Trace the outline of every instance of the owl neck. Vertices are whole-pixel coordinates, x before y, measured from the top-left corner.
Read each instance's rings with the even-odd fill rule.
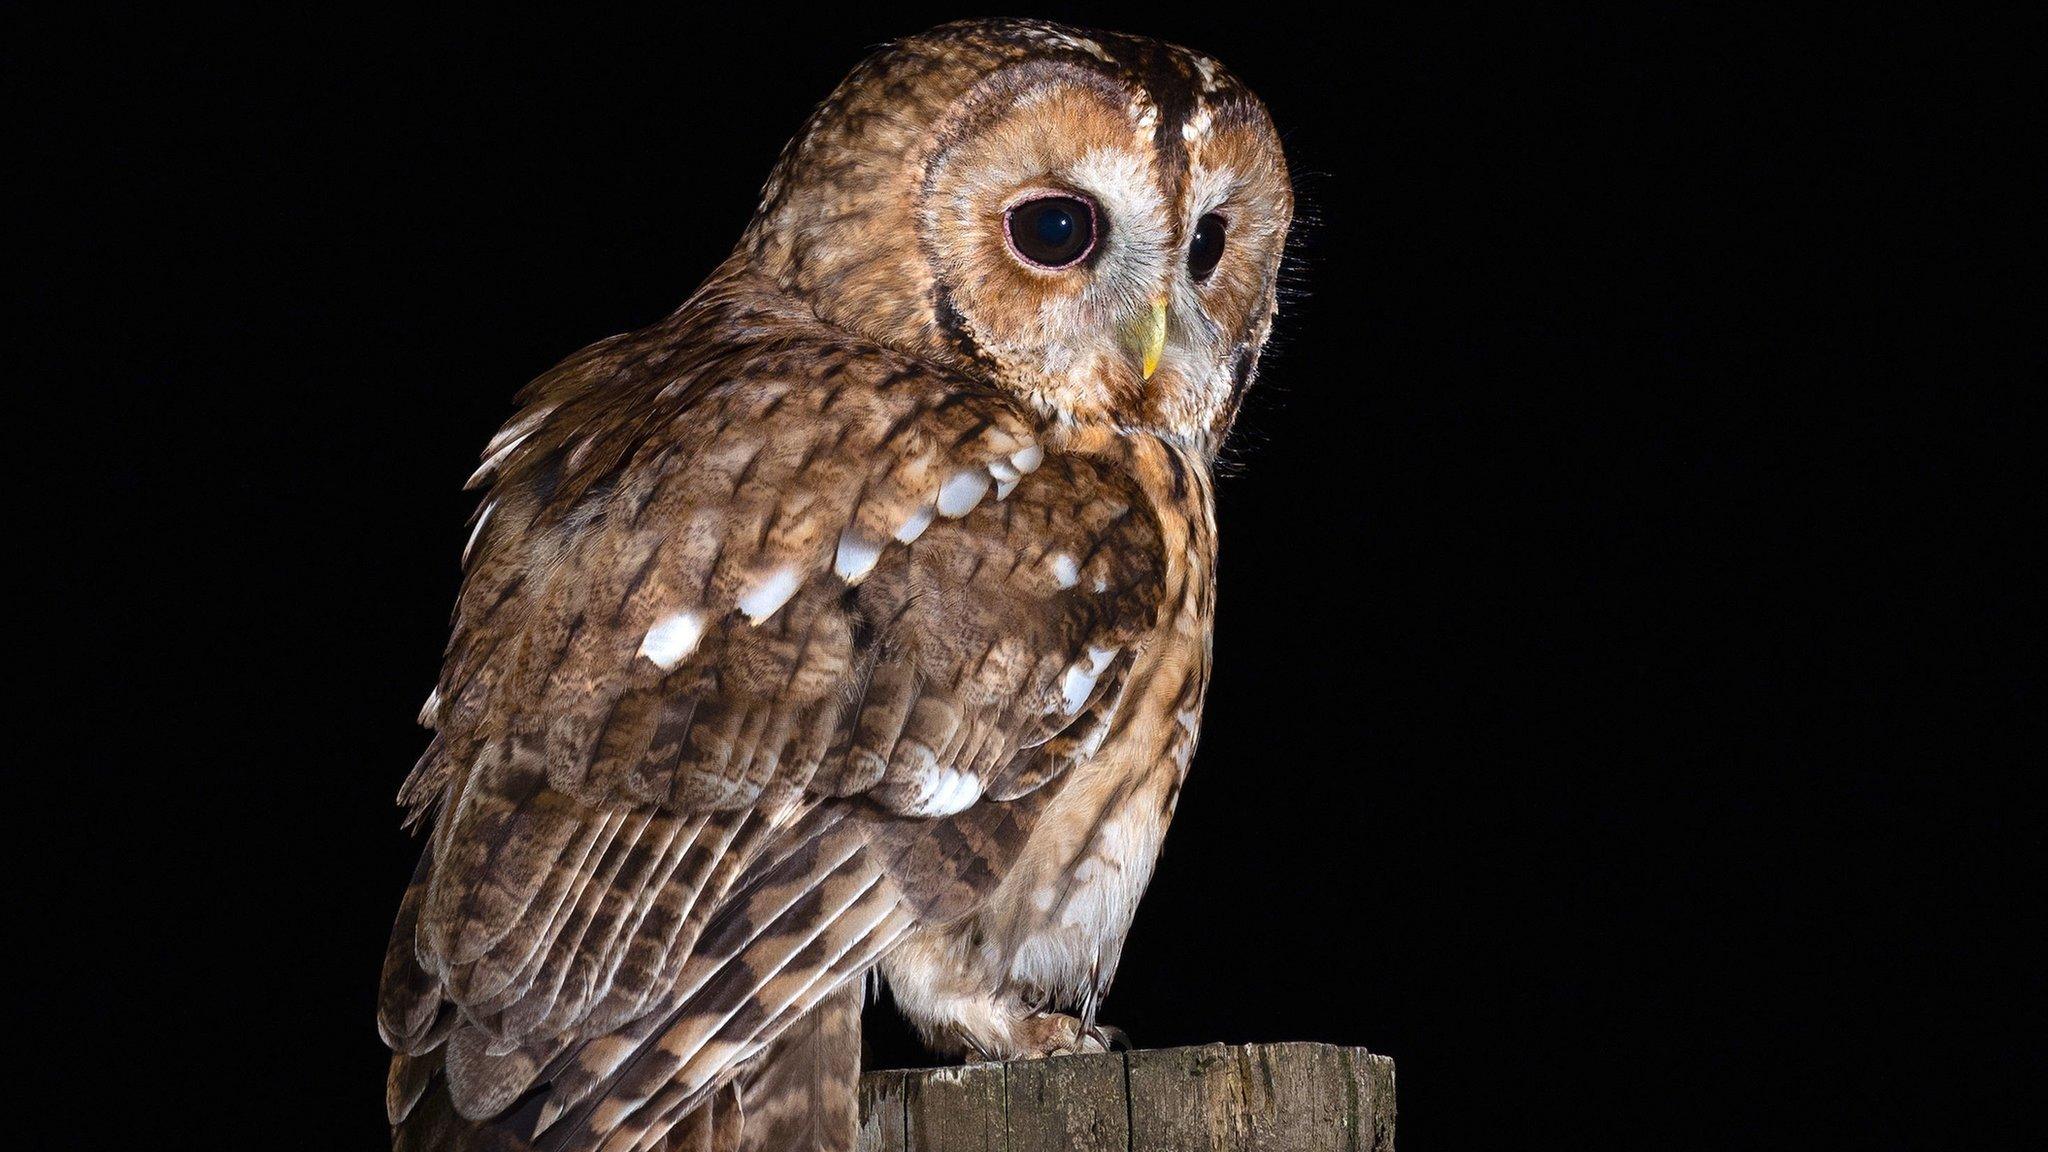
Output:
[[[1047,448],[1091,455],[1112,455],[1118,444],[1143,436],[1171,446],[1179,458],[1208,471],[1228,426],[1228,413],[1219,417],[1177,372],[1165,369],[1143,386],[1134,379],[1092,387],[1069,381],[1028,382],[1029,373],[1013,371],[978,350],[973,341],[949,330],[937,314],[908,315],[886,309],[848,310],[836,292],[817,292],[818,285],[796,282],[763,268],[759,256],[743,246],[698,291],[683,308],[715,311],[729,324],[759,331],[765,321],[826,328],[833,337],[858,339],[979,382],[991,390],[1011,396],[1034,415]]]

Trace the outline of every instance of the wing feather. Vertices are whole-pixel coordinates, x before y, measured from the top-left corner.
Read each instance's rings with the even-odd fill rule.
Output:
[[[984,387],[876,351],[835,346],[826,366],[788,335],[737,346],[711,338],[703,310],[687,308],[662,326],[585,350],[526,393],[527,409],[491,444],[478,480],[489,482],[440,683],[423,716],[436,733],[401,797],[416,815],[435,810],[433,832],[386,958],[380,1025],[395,1056],[389,1102],[394,1119],[447,1112],[417,1105],[437,1075],[459,1116],[484,1123],[541,1120],[553,1149],[655,1147],[791,1024],[854,979],[915,924],[963,914],[998,881],[1066,767],[1091,751],[1114,711],[1129,651],[1156,627],[1163,575],[1157,524],[1130,478],[1105,460],[1040,453],[1029,417]]]

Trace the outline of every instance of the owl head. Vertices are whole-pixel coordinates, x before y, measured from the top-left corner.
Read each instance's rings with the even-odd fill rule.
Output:
[[[779,162],[735,259],[828,321],[895,348],[974,374],[1029,404],[1056,430],[1148,429],[1212,456],[1254,374],[1275,310],[1277,276],[1292,215],[1291,185],[1281,147],[1264,105],[1210,58],[1156,41],[1025,20],[957,22],[887,47],[857,67],[815,114]]]

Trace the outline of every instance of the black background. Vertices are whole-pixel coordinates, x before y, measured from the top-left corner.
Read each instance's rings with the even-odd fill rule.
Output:
[[[1200,755],[1104,1015],[1143,1045],[1310,1038],[1367,1046],[1399,1060],[1403,1148],[1745,1146],[1851,1136],[1880,1147],[1944,1144],[2015,1090],[2004,1077],[1946,1077],[1993,1041],[2037,967],[2011,934],[2040,908],[2010,895],[2038,816],[1998,779],[2036,712],[2023,533],[1996,502],[2039,496],[2004,390],[2042,382],[2038,350],[2017,374],[1993,354],[2012,335],[1984,289],[2032,258],[1998,234],[2014,160],[1988,138],[2015,69],[1964,40],[1966,20],[1813,22],[1648,5],[1618,17],[1461,8],[1319,17],[1254,3],[1234,12],[1043,10],[1212,51],[1266,98],[1285,136],[1306,209],[1285,316],[1220,487],[1223,550],[1216,672]],[[15,446],[62,458],[17,489],[19,565],[47,589],[15,603],[22,631],[54,630],[62,661],[36,667],[53,705],[27,725],[57,743],[14,816],[46,839],[20,914],[78,957],[38,966],[39,1071],[96,1102],[65,1113],[69,1146],[140,1131],[217,1146],[374,1148],[383,1138],[373,991],[390,915],[415,854],[391,798],[425,740],[411,719],[434,677],[471,499],[458,489],[520,384],[588,342],[665,315],[733,244],[783,141],[867,47],[959,12],[757,6],[708,14],[430,17],[356,12],[17,18],[8,65],[29,266]],[[875,1024],[876,1056],[914,1062],[901,1031]]]

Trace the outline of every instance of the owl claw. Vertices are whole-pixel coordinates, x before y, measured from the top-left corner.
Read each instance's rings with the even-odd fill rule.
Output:
[[[1126,1032],[1122,1029],[1114,1026],[1097,1023],[1091,1026],[1089,1030],[1092,1037],[1103,1046],[1105,1051],[1130,1051],[1133,1047]]]
[[[1110,1036],[1105,1028],[1085,1024],[1076,1017],[1061,1013],[1044,1013],[1025,1019],[1019,1029],[1024,1058],[1035,1059],[1062,1055],[1097,1054],[1109,1051]]]

